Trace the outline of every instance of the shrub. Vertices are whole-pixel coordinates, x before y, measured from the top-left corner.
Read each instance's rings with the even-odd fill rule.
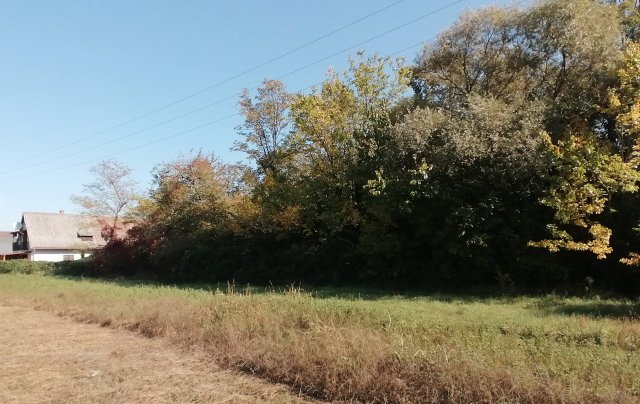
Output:
[[[0,274],[11,273],[20,273],[25,274],[42,273],[51,272],[54,268],[54,264],[49,262],[32,261],[24,259],[20,259],[16,260],[0,261]]]
[[[90,257],[78,260],[72,261],[64,261],[52,263],[52,268],[56,274],[60,275],[77,276],[86,275],[90,275],[94,272],[93,269],[93,259]]]

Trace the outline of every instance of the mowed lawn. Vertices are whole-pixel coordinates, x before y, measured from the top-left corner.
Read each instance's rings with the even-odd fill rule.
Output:
[[[442,295],[402,296],[329,290],[309,291],[293,288],[277,291],[210,286],[187,288],[66,279],[40,275],[0,274],[0,304],[36,308],[83,321],[132,330],[150,337],[161,337],[177,345],[204,348],[219,365],[256,374],[268,380],[286,383],[311,396],[324,399],[374,402],[640,402],[640,305],[639,301],[567,298],[557,296],[488,298],[456,297]]]

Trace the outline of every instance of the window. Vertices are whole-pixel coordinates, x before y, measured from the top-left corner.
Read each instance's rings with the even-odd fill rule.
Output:
[[[77,236],[83,241],[93,241],[93,234],[90,228],[83,227],[83,228],[78,229]]]
[[[74,259],[74,255],[63,255],[63,261],[73,261]]]

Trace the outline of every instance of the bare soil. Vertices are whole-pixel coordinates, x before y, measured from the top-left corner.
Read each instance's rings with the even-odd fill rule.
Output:
[[[286,386],[271,384],[248,375],[221,369],[211,362],[206,355],[195,352],[185,352],[169,345],[160,339],[150,339],[129,332],[76,322],[48,313],[25,308],[0,306],[0,403],[7,403],[182,403],[301,403],[309,401],[293,393]]]

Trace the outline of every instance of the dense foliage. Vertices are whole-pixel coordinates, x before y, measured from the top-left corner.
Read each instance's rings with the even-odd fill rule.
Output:
[[[638,159],[640,155],[640,57],[636,9],[592,0],[543,0],[526,9],[494,7],[468,12],[422,51],[411,66],[389,58],[359,54],[345,74],[331,72],[322,84],[307,94],[290,94],[280,81],[265,80],[255,97],[245,91],[238,104],[246,122],[237,129],[241,140],[236,145],[251,161],[245,166],[226,164],[201,152],[158,166],[152,191],[138,206],[139,225],[124,239],[114,239],[94,260],[101,270],[129,274],[139,271],[163,278],[184,280],[297,281],[443,287],[490,284],[506,287],[545,288],[586,283],[636,293],[640,288],[638,234]]]

